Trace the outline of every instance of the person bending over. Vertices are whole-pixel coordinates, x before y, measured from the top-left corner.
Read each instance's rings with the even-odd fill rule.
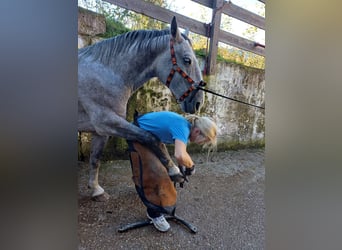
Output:
[[[191,142],[208,147],[214,147],[216,143],[217,126],[209,117],[202,117],[195,115],[187,115],[184,117],[176,113],[168,111],[161,111],[159,112],[153,112],[144,114],[137,117],[138,126],[143,129],[150,132],[160,139],[164,146],[165,153],[169,156],[166,148],[164,144],[174,144],[174,156],[179,166],[185,167],[185,174],[190,175],[194,173],[195,169],[195,165],[187,151],[187,143]],[[163,214],[160,213],[148,208],[147,211],[147,215],[157,229],[164,232],[169,230],[170,226]],[[171,179],[184,178],[178,167],[175,165],[167,170]]]

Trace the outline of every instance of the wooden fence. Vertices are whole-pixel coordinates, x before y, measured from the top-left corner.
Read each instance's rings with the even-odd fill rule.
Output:
[[[105,1],[126,9],[145,15],[157,20],[168,23],[175,16],[180,27],[189,29],[192,32],[206,37],[210,39],[209,51],[207,61],[207,74],[214,74],[216,67],[216,61],[218,46],[218,41],[265,57],[265,45],[260,44],[255,42],[238,36],[220,29],[221,19],[221,15],[225,14],[259,28],[265,30],[265,18],[238,6],[229,1],[219,0],[191,0],[205,6],[211,8],[213,11],[212,19],[211,23],[204,23],[190,18],[172,11],[142,0],[103,0]],[[259,1],[265,4],[265,0],[257,0]]]

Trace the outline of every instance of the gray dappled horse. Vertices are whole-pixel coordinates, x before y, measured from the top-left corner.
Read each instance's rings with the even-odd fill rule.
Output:
[[[112,38],[104,40],[93,45],[79,50],[78,55],[78,132],[92,132],[90,160],[90,175],[88,184],[92,191],[92,197],[96,200],[107,200],[108,196],[98,182],[98,175],[100,163],[99,159],[109,136],[118,136],[130,140],[136,141],[149,146],[165,166],[174,164],[168,155],[160,149],[158,139],[150,133],[139,128],[126,120],[126,106],[131,95],[146,82],[153,77],[158,77],[163,83],[167,85],[181,106],[182,110],[187,113],[195,113],[202,103],[203,94],[195,88],[204,84],[199,66],[188,38],[179,32],[175,16],[171,23],[171,30],[144,30],[134,31]]]

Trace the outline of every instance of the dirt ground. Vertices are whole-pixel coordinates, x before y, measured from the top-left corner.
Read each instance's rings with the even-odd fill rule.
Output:
[[[195,225],[199,232],[194,234],[181,224],[170,220],[171,229],[165,233],[158,232],[153,225],[118,233],[119,226],[146,219],[146,208],[140,200],[134,186],[131,176],[130,164],[128,160],[115,161],[102,164],[100,172],[99,181],[110,196],[109,200],[105,202],[94,202],[89,198],[90,192],[87,188],[88,167],[86,163],[79,162],[79,250],[92,249],[203,249],[230,249],[234,250],[251,249],[265,249],[265,215],[264,192],[265,186],[264,149],[247,149],[235,151],[219,152],[212,155],[208,161],[205,154],[195,154],[191,156],[196,164],[196,172],[182,188],[177,187],[177,204],[176,215]]]

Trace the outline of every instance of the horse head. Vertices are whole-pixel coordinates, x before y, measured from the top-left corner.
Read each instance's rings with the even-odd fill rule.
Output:
[[[201,71],[196,57],[192,48],[190,40],[188,39],[186,35],[180,33],[175,17],[174,16],[171,23],[170,40],[170,46],[164,55],[160,60],[161,65],[170,65],[164,68],[159,77],[169,88],[180,104],[183,111],[187,113],[194,113],[198,111],[203,101],[203,95],[202,91],[198,91],[197,87],[206,85],[202,80]]]

